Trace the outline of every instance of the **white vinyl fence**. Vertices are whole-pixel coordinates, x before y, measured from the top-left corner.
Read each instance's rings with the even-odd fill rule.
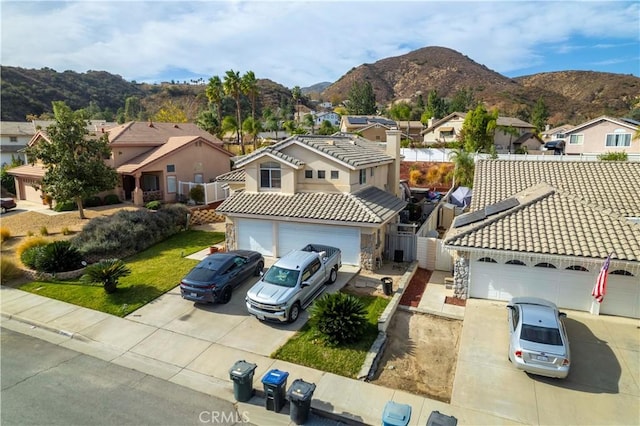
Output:
[[[437,162],[451,162],[450,154],[453,150],[441,148],[401,148],[401,155],[404,157],[404,161]],[[547,161],[599,161],[596,154],[564,155],[536,154],[498,154],[497,159],[518,160]],[[630,153],[627,161],[632,162],[640,162],[640,154]],[[485,159],[490,158],[490,154],[478,153],[474,155],[474,159]]]
[[[179,181],[178,186],[178,201],[189,201],[190,197],[189,195],[192,188],[199,185],[204,187],[205,198],[204,203],[209,204],[226,199],[229,195],[229,189],[227,184],[219,182],[204,183],[186,182]]]

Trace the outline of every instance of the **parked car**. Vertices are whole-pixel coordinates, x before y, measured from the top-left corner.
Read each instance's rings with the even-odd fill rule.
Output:
[[[341,250],[334,247],[316,244],[310,244],[299,250],[293,250],[278,260],[247,293],[246,304],[249,313],[261,320],[273,320],[292,323],[296,321],[302,310],[312,303],[324,290],[324,284],[329,284],[336,281],[338,271],[341,266]]]
[[[262,273],[264,266],[264,258],[259,252],[244,250],[235,250],[235,251],[212,253],[200,262],[182,279],[180,284],[181,294],[184,299],[196,302],[215,303],[227,303],[231,300],[233,289],[241,284],[251,276],[258,276]]]
[[[17,206],[13,198],[1,198],[1,213],[5,213],[6,211],[17,207]]]
[[[517,368],[529,373],[556,378],[566,378],[570,368],[570,353],[569,342],[563,320],[567,315],[559,311],[555,304],[544,299],[529,297],[516,297],[511,300],[507,306],[510,337],[509,342],[509,359]]]

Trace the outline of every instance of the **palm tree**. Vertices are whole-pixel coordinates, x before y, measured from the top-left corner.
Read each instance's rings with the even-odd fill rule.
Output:
[[[472,187],[474,178],[475,164],[473,154],[461,148],[456,148],[451,152],[450,156],[454,165],[454,185],[461,186]]]
[[[239,73],[230,69],[226,74],[224,78],[223,86],[225,94],[234,98],[236,105],[236,123],[242,123],[241,114],[241,106],[240,101],[243,90],[242,80]],[[239,125],[237,125],[237,141],[241,148],[242,155],[245,155],[244,145],[241,136],[241,130]]]
[[[212,103],[216,106],[218,125],[219,126],[222,121],[222,102],[224,98],[225,94],[223,86],[221,79],[217,76],[212,76],[209,80],[205,93],[210,103]]]
[[[252,71],[247,71],[242,78],[243,91],[249,98],[251,103],[252,113],[251,117],[255,122],[256,103],[257,97],[259,94],[259,90],[257,85],[257,81],[255,75]]]
[[[87,283],[96,282],[102,283],[104,289],[107,294],[111,294],[115,292],[117,288],[118,280],[123,277],[127,276],[132,272],[121,259],[107,259],[91,265],[85,269],[85,273],[81,278],[82,281]]]
[[[312,136],[315,132],[315,119],[313,115],[311,114],[306,114],[304,117],[304,124],[310,128],[312,130],[311,131]]]
[[[221,127],[221,131],[223,135],[229,132],[234,132],[236,133],[240,131],[239,127],[236,120],[233,116],[225,116],[222,122]]]
[[[252,136],[253,147],[255,151],[257,148],[256,139],[258,134],[262,131],[262,127],[261,122],[250,117],[248,117],[243,123],[242,128],[243,132],[248,134]]]
[[[299,104],[302,96],[302,92],[300,87],[299,86],[295,86],[292,90],[292,97],[295,103],[296,107],[296,123],[299,123]]]

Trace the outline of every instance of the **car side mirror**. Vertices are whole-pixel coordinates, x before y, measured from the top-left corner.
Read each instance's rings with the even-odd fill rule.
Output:
[[[566,316],[568,315],[564,312],[559,312],[559,317],[564,318],[568,317]]]
[[[511,309],[512,310],[516,308],[512,305],[507,305],[506,307],[507,309]]]
[[[302,282],[301,283],[301,287],[303,288],[311,285],[310,284],[308,281],[304,281]]]

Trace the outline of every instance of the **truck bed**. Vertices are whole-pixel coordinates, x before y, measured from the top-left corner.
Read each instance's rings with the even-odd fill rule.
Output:
[[[325,252],[327,257],[332,258],[335,254],[340,252],[340,249],[335,247],[319,244],[309,244],[300,250],[310,252],[317,252],[315,253]]]

